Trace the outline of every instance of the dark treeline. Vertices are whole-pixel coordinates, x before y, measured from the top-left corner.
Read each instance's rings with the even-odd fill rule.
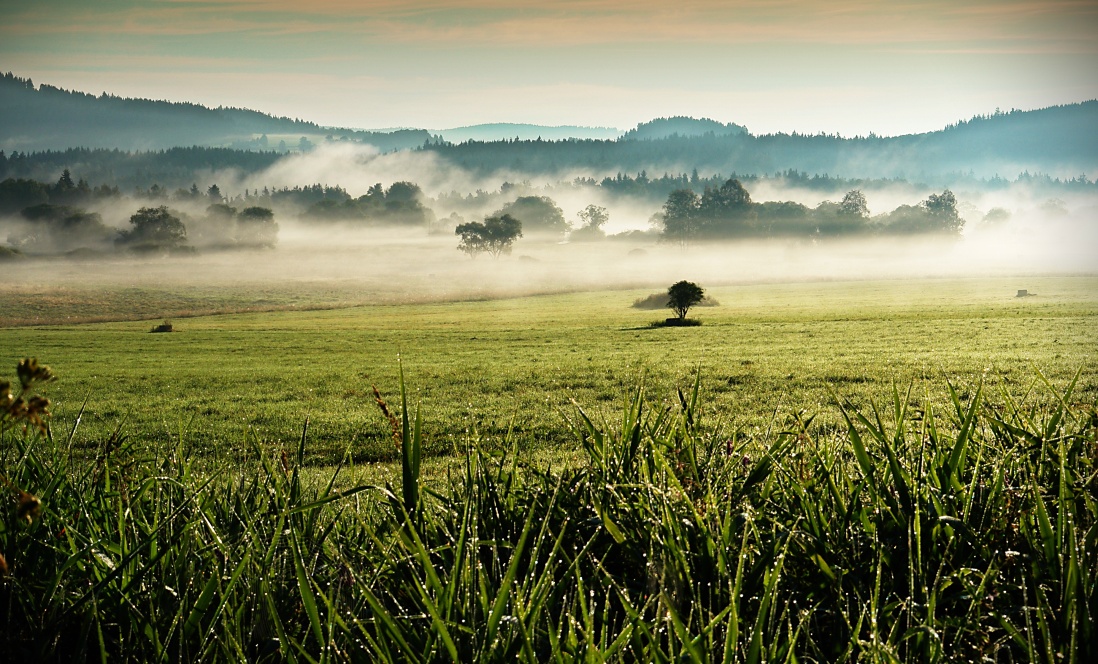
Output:
[[[307,221],[320,222],[360,222],[380,225],[429,226],[435,219],[433,210],[427,206],[428,199],[417,184],[400,180],[385,188],[380,183],[370,186],[364,195],[355,197],[341,186],[318,184],[277,188],[248,189],[234,195],[223,196],[216,184],[204,191],[196,184],[173,191],[155,184],[148,188],[135,190],[135,198],[154,204],[176,204],[202,205],[223,200],[230,205],[249,207],[259,206],[277,209]]]
[[[253,208],[274,210],[310,223],[349,222],[361,226],[400,226],[446,233],[474,216],[508,214],[521,221],[526,232],[588,240],[602,239],[607,210],[592,203],[579,214],[581,224],[575,228],[552,197],[555,192],[589,191],[592,200],[605,199],[651,205],[654,213],[649,221],[662,239],[683,244],[703,240],[752,237],[807,237],[844,236],[877,233],[960,233],[964,223],[958,212],[956,198],[949,188],[914,205],[905,204],[890,212],[870,216],[862,189],[877,188],[915,192],[921,189],[900,181],[859,181],[789,172],[765,176],[702,177],[695,173],[650,178],[643,171],[635,176],[621,174],[598,181],[584,177],[552,187],[535,187],[528,183],[505,183],[497,190],[464,194],[453,192],[430,199],[415,182],[398,181],[386,188],[378,182],[357,198],[341,186],[318,184],[279,188],[265,187],[224,194],[217,184],[170,189],[157,184],[133,190],[131,203],[153,207],[173,206],[190,212],[205,210],[205,215],[182,214],[184,226],[205,228],[197,237],[205,246],[235,246],[243,242],[225,229],[238,210]],[[99,232],[101,221],[85,212],[85,207],[102,208],[116,198],[123,207],[126,199],[116,187],[89,185],[84,178],[75,182],[67,169],[54,184],[11,177],[0,182],[0,216],[18,216],[24,222],[82,239]],[[792,201],[753,201],[747,188],[759,186],[818,188],[822,197],[848,188],[840,203],[825,199],[813,207]],[[9,244],[17,248],[33,248],[26,238],[42,238],[41,232],[8,235]],[[1096,184],[1083,178],[1059,183],[1062,188],[1092,189]],[[1050,181],[1047,177],[1024,176],[1017,182],[1042,184]],[[47,244],[63,247],[75,240],[66,237]],[[436,211],[449,214],[439,220]]]
[[[189,147],[178,147],[163,150],[130,152],[116,149],[69,148],[64,150],[27,153],[16,151],[9,154],[0,151],[0,178],[13,178],[52,181],[64,168],[84,179],[107,183],[127,191],[156,184],[173,188],[188,185],[194,181],[198,172],[234,169],[244,173],[255,173],[267,169],[285,155],[272,151],[256,151],[221,148]]]
[[[121,194],[118,188],[105,185],[93,187],[84,178],[74,181],[69,170],[65,169],[56,183],[50,184],[31,179],[9,178],[0,181],[0,216],[12,214],[31,206],[48,203],[58,205],[86,205],[106,199],[119,198]]]
[[[1067,168],[1084,173],[1098,165],[1098,100],[1034,111],[1014,111],[977,118],[934,132],[893,137],[874,136],[849,138],[833,135],[774,134],[757,136],[746,133],[691,136],[676,135],[656,140],[601,140],[464,142],[460,144],[432,143],[420,148],[434,152],[456,166],[481,174],[508,170],[529,173],[557,173],[569,170],[674,172],[695,168],[704,172],[770,173],[791,170],[853,178],[872,177],[933,178],[950,173],[972,173],[978,177],[1010,176],[1023,171],[1057,172]]]
[[[379,183],[370,187],[365,194],[356,198],[341,186],[318,184],[277,188],[268,187],[249,189],[233,194],[223,194],[217,184],[200,187],[197,183],[173,189],[155,183],[148,187],[134,189],[130,195],[138,202],[153,205],[178,205],[193,208],[222,203],[239,207],[272,207],[316,221],[370,220],[385,223],[411,224],[430,223],[433,214],[425,204],[427,199],[418,185],[410,182],[396,182],[386,189]],[[93,188],[84,179],[74,182],[67,168],[57,182],[52,184],[24,178],[10,178],[0,181],[0,216],[16,214],[34,205],[75,206],[97,205],[107,199],[123,199],[119,188],[102,185]]]
[[[0,114],[4,119],[0,143],[11,149],[62,149],[74,146],[147,150],[186,145],[275,148],[279,141],[268,142],[266,135],[286,136],[289,145],[282,145],[282,151],[298,147],[299,136],[313,140],[330,135],[372,145],[383,151],[409,148],[421,145],[431,137],[426,130],[403,130],[389,133],[326,128],[305,120],[271,116],[254,110],[222,107],[212,108],[193,103],[127,98],[106,94],[94,95],[43,84],[36,87],[32,80],[7,73],[0,76]]]
[[[614,176],[597,180],[593,178],[577,178],[572,181],[574,186],[596,186],[612,196],[639,197],[662,200],[673,191],[686,188],[698,190],[718,187],[728,180],[733,179],[749,184],[766,182],[783,187],[793,187],[826,192],[855,189],[863,189],[899,186],[912,186],[906,180],[898,179],[843,178],[817,174],[810,175],[804,172],[792,170],[765,175],[730,173],[726,174],[718,173],[708,176],[701,176],[696,169],[692,173],[664,174],[657,177],[650,177],[647,171],[643,170],[634,175],[619,172]],[[982,188],[1004,187],[1009,184],[1005,179],[973,183]],[[915,188],[922,188],[926,185],[916,184]]]
[[[164,206],[141,207],[128,218],[128,228],[118,229],[105,224],[100,213],[73,206],[44,203],[24,208],[16,220],[7,224],[6,244],[0,246],[0,257],[11,258],[23,255],[64,255],[76,257],[100,257],[122,252],[140,255],[194,253],[198,248],[215,250],[269,248],[276,246],[279,227],[270,209],[256,206],[239,209],[223,203],[210,204],[203,215],[194,215]]]
[[[355,198],[341,189],[325,191],[322,199],[311,203],[304,213],[303,218],[318,221],[369,221],[381,224],[416,225],[428,226],[435,221],[434,212],[424,204],[425,196],[417,184],[403,181],[392,184],[387,190],[379,183],[371,186],[364,195]],[[282,190],[273,193],[273,199],[277,201],[280,196],[287,197],[297,194],[296,190]],[[302,196],[295,196],[299,204],[308,200]]]
[[[271,248],[277,243],[278,228],[272,209],[255,204],[257,196],[224,198],[216,184],[202,191],[194,184],[190,190],[180,189],[171,198],[182,210],[155,203],[167,202],[168,195],[156,189],[138,198],[138,204],[148,202],[128,218],[129,227],[121,229],[104,222],[101,212],[87,210],[89,206],[117,210],[128,206],[118,189],[102,185],[93,188],[83,179],[75,182],[66,169],[56,183],[49,184],[25,179],[0,180],[0,215],[6,235],[0,247],[0,258],[10,259],[24,255],[65,255],[83,257],[107,255],[121,251],[139,254],[191,253],[198,249]]]
[[[503,184],[498,191],[463,194],[453,192],[430,199],[415,182],[397,181],[386,188],[378,182],[357,198],[341,186],[320,184],[277,188],[265,187],[224,194],[217,184],[172,189],[155,184],[124,196],[117,187],[91,185],[83,178],[75,181],[67,168],[55,183],[20,178],[0,180],[0,217],[8,217],[6,257],[15,252],[42,254],[99,251],[192,251],[197,248],[270,247],[277,242],[278,225],[274,221],[275,210],[310,224],[349,223],[361,227],[396,226],[446,234],[467,223],[467,217],[514,218],[523,233],[579,241],[596,241],[608,238],[602,227],[609,220],[608,210],[592,203],[578,213],[579,225],[572,225],[551,195],[589,191],[591,198],[651,205],[650,232],[630,231],[618,237],[645,236],[684,245],[711,240],[784,237],[808,239],[886,234],[960,234],[964,227],[955,195],[947,189],[916,204],[904,204],[889,212],[871,216],[861,186],[850,187],[840,201],[824,200],[813,207],[789,200],[754,202],[747,186],[819,188],[827,196],[852,183],[913,192],[919,189],[900,181],[856,181],[789,171],[768,176],[701,177],[697,172],[649,178],[644,170],[635,176],[620,174],[600,180],[581,178],[552,187],[534,187],[528,182]],[[123,230],[102,221],[101,212],[131,209],[142,206],[128,221],[136,228]],[[1058,183],[1060,187],[1093,189],[1096,183],[1080,178]],[[985,216],[984,223],[999,223],[1011,215],[997,207]],[[1042,184],[1050,179],[1025,175],[1017,181]],[[450,214],[439,220],[436,209]]]
[[[1012,177],[1021,172],[1053,173],[1062,178],[1095,171],[1098,163],[1098,100],[1031,111],[1014,110],[975,117],[933,132],[892,137],[870,136],[847,138],[836,135],[787,133],[753,135],[740,125],[682,117],[657,119],[640,125],[617,139],[518,140],[446,142],[424,130],[405,130],[389,133],[327,128],[308,122],[268,116],[254,111],[72,92],[8,74],[0,76],[0,148],[23,161],[7,165],[0,177],[53,179],[61,165],[84,177],[126,188],[158,182],[169,187],[181,186],[179,168],[190,164],[169,150],[159,159],[143,156],[168,147],[198,145],[282,154],[329,142],[366,143],[385,151],[404,149],[428,151],[473,174],[574,177],[578,172],[597,179],[616,172],[678,173],[695,169],[703,173],[776,173],[790,170],[846,178],[893,178],[916,179],[942,185],[956,173],[978,178]],[[45,149],[63,150],[75,146],[147,151],[132,154],[133,161],[93,150],[83,154],[81,167]],[[232,167],[250,173],[263,166],[246,157],[210,153],[205,168]]]
[[[77,148],[60,151],[0,154],[0,201],[0,214],[16,212],[37,201],[84,205],[104,196],[118,196],[120,191],[149,201],[192,200],[210,185],[210,173],[231,169],[243,175],[261,173],[284,156],[277,153],[227,149],[190,147],[148,152]],[[759,174],[732,170],[708,175],[675,171],[654,175],[644,168],[633,173],[621,172],[601,178],[578,176],[556,186],[596,189],[609,197],[637,198],[657,206],[674,190],[688,188],[701,191],[707,187],[717,188],[728,179],[737,179],[749,187],[762,183],[820,191],[823,196],[835,191],[869,190],[899,186],[912,190],[940,186],[963,187],[968,190],[991,191],[1019,184],[1049,192],[1093,191],[1097,183],[1082,176],[1063,180],[1044,174],[1021,173],[1014,179],[955,174],[943,181],[921,182],[898,178],[850,178],[792,170]],[[336,185],[315,184],[243,193],[238,204],[287,205],[297,214],[324,200],[340,204],[355,197]],[[499,206],[516,196],[541,191],[527,183],[503,183],[497,191],[447,192],[437,196],[437,207],[462,212]],[[74,189],[62,190],[51,184],[67,169],[76,181]],[[333,216],[330,203],[318,212],[317,217]],[[363,216],[348,208],[346,217],[354,218]],[[91,190],[87,181],[103,183]]]
[[[871,217],[864,194],[858,190],[848,191],[841,202],[823,201],[814,208],[791,201],[754,202],[747,190],[739,180],[729,179],[719,187],[706,187],[700,195],[691,189],[681,189],[671,192],[656,218],[663,239],[685,245],[697,241],[744,238],[856,236],[870,234],[920,234],[925,233],[959,235],[965,223],[959,214],[955,195],[948,189],[939,194],[933,194],[917,205],[902,205],[891,212]]]

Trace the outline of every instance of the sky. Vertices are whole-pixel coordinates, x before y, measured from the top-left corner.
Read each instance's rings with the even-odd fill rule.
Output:
[[[142,0],[0,0],[0,71],[79,91],[247,108],[346,128],[414,127],[440,129],[495,122],[630,128],[651,118],[684,115],[742,124],[755,134],[781,132],[897,135],[931,130],[998,109],[1031,109],[1098,98],[1098,1],[838,0],[817,3],[804,0],[585,0],[542,1],[504,0]]]

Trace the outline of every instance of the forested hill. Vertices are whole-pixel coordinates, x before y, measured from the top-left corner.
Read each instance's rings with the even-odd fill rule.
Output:
[[[119,97],[105,93],[98,96],[42,84],[36,87],[32,81],[9,73],[0,76],[0,149],[27,151],[56,150],[76,147],[133,150],[152,150],[183,146],[223,147],[287,151],[300,148],[303,136],[310,145],[329,137],[373,145],[383,152],[420,146],[432,136],[425,130],[402,130],[386,133],[327,128],[303,120],[272,116],[252,110],[233,108],[210,108],[196,104]]]
[[[640,124],[635,128],[623,134],[622,138],[628,140],[658,140],[667,138],[704,136],[708,134],[715,136],[740,135],[748,133],[745,127],[732,123],[725,124],[708,118],[698,119],[680,116],[668,118],[659,118]]]
[[[195,158],[210,168],[261,168],[251,156],[225,151],[261,152],[264,165],[288,152],[307,151],[318,145],[343,141],[370,144],[384,152],[399,149],[429,150],[453,167],[484,175],[502,174],[503,178],[550,176],[602,178],[620,173],[646,173],[763,174],[791,171],[845,178],[901,178],[934,182],[959,174],[981,178],[1014,178],[1025,172],[1065,178],[1098,174],[1098,101],[976,117],[933,132],[892,137],[786,134],[751,135],[742,125],[682,117],[662,118],[643,123],[616,139],[578,138],[547,140],[539,133],[535,139],[445,141],[425,130],[407,129],[386,133],[327,128],[306,121],[274,117],[253,111],[71,92],[7,74],[0,76],[0,149],[10,156],[6,169],[14,176],[56,179],[62,167],[86,171],[89,179],[124,184],[156,172],[160,178],[185,180]],[[161,150],[192,146],[203,149],[157,156]],[[149,162],[147,170],[126,174],[138,162]],[[114,152],[142,152],[136,161]],[[158,163],[169,156],[180,157],[169,164]]]
[[[480,172],[506,171],[532,173],[578,172],[602,173],[647,171],[654,174],[697,170],[703,173],[771,173],[788,170],[855,178],[866,177],[934,178],[949,174],[968,174],[988,178],[998,176],[1012,178],[1025,171],[1067,177],[1098,172],[1098,101],[1092,101],[1031,111],[1015,111],[974,118],[935,132],[889,137],[874,136],[846,138],[834,135],[715,133],[691,136],[676,132],[659,139],[642,139],[639,132],[631,132],[616,141],[583,140],[560,142],[538,141],[470,142],[458,145],[431,145],[426,147],[458,166]]]

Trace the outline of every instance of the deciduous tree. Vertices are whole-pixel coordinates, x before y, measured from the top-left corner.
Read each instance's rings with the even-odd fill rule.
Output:
[[[235,239],[239,246],[272,248],[276,245],[279,228],[273,213],[269,208],[254,206],[243,209],[237,217],[236,235]]]
[[[852,190],[847,193],[839,205],[838,214],[842,216],[851,217],[862,219],[867,219],[869,215],[866,198],[860,190]]]
[[[130,219],[132,229],[120,233],[118,243],[138,248],[162,248],[173,249],[181,247],[186,244],[187,238],[186,228],[180,219],[165,206],[153,207],[141,207]]]
[[[675,241],[684,246],[697,237],[699,228],[698,221],[698,213],[701,199],[690,189],[680,189],[671,192],[663,206],[662,212],[663,234],[665,238]]]
[[[565,220],[562,210],[551,198],[544,196],[520,196],[514,201],[504,206],[492,215],[498,217],[508,215],[521,222],[522,228],[529,232],[536,233],[549,233],[557,235],[564,235],[570,228],[570,224]]]
[[[591,204],[577,214],[581,223],[580,227],[572,231],[569,237],[570,241],[587,241],[604,239],[606,235],[601,227],[608,221],[609,217],[606,208]]]
[[[675,312],[679,320],[684,320],[690,308],[701,302],[704,297],[704,289],[692,282],[683,280],[676,283],[668,288],[668,302],[667,306]]]
[[[497,257],[502,254],[509,254],[515,241],[522,236],[522,223],[508,214],[486,218],[483,223],[479,222],[468,222],[457,226],[454,233],[462,239],[457,248],[473,258],[479,254],[485,252]]]

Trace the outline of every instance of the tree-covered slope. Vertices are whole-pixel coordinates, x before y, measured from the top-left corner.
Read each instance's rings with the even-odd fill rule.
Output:
[[[373,145],[384,151],[421,145],[431,137],[426,130],[403,130],[385,133],[326,128],[304,120],[276,117],[252,110],[233,108],[210,108],[196,104],[119,97],[105,93],[98,96],[43,84],[36,87],[32,81],[8,73],[0,77],[0,147],[10,150],[35,151],[76,147],[151,150],[182,146],[227,147],[276,150],[284,140],[283,149],[297,148],[302,136],[313,142],[328,135]]]
[[[325,128],[307,121],[277,118],[254,111],[87,94],[41,85],[9,74],[0,77],[0,150],[21,153],[22,168],[8,163],[9,176],[55,178],[58,167],[75,168],[69,148],[118,149],[125,151],[159,151],[174,147],[229,148],[278,154],[334,141],[370,144],[382,151],[415,148],[430,151],[448,166],[483,175],[506,174],[602,177],[619,173],[648,173],[757,174],[791,171],[847,178],[901,178],[934,181],[960,174],[982,178],[1013,178],[1026,171],[1067,178],[1098,173],[1098,100],[1028,111],[1000,112],[963,121],[938,131],[891,137],[785,133],[753,135],[737,124],[681,117],[661,118],[640,125],[616,139],[574,138],[555,140],[539,134],[535,139],[481,140],[465,135],[459,140],[434,137],[426,130],[405,129],[387,133]],[[95,152],[78,155],[90,161],[86,170],[93,179],[118,184],[126,178],[106,166],[115,156]],[[249,158],[203,152],[186,157],[216,158],[210,167],[229,166],[249,172],[269,166],[269,159],[259,166]],[[48,150],[52,171],[43,175],[25,157]],[[179,163],[158,179],[173,177]],[[530,125],[509,125],[508,131],[520,127],[538,131]]]
[[[1048,173],[1065,177],[1098,171],[1098,101],[1092,101],[1031,111],[1014,111],[976,118],[933,132],[892,137],[875,136],[847,138],[836,135],[713,133],[692,136],[673,133],[663,138],[636,141],[636,129],[617,140],[470,142],[458,145],[432,145],[428,147],[456,165],[482,172],[505,170],[532,172],[558,172],[570,169],[597,172],[688,172],[693,168],[705,173],[771,173],[788,170],[855,178],[890,177],[924,178],[953,173],[971,173],[979,177],[1014,177],[1024,171]]]

